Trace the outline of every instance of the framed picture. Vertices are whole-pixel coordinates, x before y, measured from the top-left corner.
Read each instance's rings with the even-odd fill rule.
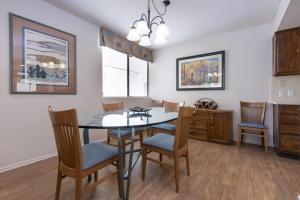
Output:
[[[176,71],[177,69],[176,76],[176,89],[179,90],[225,90],[225,50],[216,52],[187,57],[179,58],[176,61]]]
[[[10,53],[11,67],[11,93],[16,94],[76,94],[76,36],[43,24],[9,13],[10,27]]]

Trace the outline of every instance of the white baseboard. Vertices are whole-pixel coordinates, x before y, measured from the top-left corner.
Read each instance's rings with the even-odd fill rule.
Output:
[[[5,166],[0,168],[0,173],[1,173],[18,168],[24,166],[37,162],[43,160],[56,156],[57,156],[57,152],[54,152],[52,153],[40,156],[27,160],[19,162]],[[103,138],[99,140],[90,141],[93,142],[105,142],[106,140],[106,138]]]
[[[52,153],[40,156],[34,158],[19,162],[5,166],[0,168],[0,173],[1,173],[14,169],[24,166],[37,162],[43,160],[56,156],[57,156],[57,152],[54,152]]]

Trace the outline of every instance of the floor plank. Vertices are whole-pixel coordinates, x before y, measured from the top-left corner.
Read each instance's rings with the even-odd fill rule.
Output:
[[[165,167],[161,167],[154,163],[148,162],[145,181],[141,182],[141,162],[139,161],[133,172],[132,186],[130,198],[136,200],[141,199],[158,200],[156,199],[169,200],[194,199],[205,200],[295,200],[300,193],[300,161],[276,156],[276,154],[270,149],[266,154],[263,149],[255,146],[243,146],[239,149],[234,146],[230,146],[191,140],[189,142],[191,177],[186,176],[186,171],[184,158],[180,162],[180,194],[175,193],[174,171]],[[57,158],[55,157],[14,170],[0,174],[0,199],[11,200],[54,199],[57,167]],[[100,199],[118,199],[117,184],[117,180],[115,176],[104,183],[98,186],[94,192],[85,195],[83,199],[89,200]],[[71,179],[65,179],[62,184],[61,199],[66,200],[74,199],[74,181]],[[100,176],[115,169],[112,167],[100,172]],[[172,159],[165,158],[166,162],[172,164]]]

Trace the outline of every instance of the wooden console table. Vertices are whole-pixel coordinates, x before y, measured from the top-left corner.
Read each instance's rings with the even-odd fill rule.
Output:
[[[226,144],[230,144],[232,139],[232,117],[233,111],[231,110],[224,110],[220,109],[214,110],[196,109],[194,114],[193,119],[190,130],[190,138],[207,141],[214,142],[222,143]]]

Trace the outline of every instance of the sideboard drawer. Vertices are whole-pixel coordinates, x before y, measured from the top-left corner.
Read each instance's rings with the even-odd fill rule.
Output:
[[[191,126],[196,127],[200,129],[202,129],[207,130],[208,128],[208,119],[204,118],[194,118],[194,120],[192,122]]]
[[[280,106],[280,114],[289,114],[296,115],[300,115],[300,106],[296,105],[284,105]]]
[[[284,114],[280,116],[280,124],[293,124],[300,125],[300,115],[296,114]]]
[[[280,132],[283,134],[299,134],[300,136],[300,124],[298,125],[294,125],[286,124],[284,125],[280,125]]]
[[[279,145],[280,151],[286,152],[299,155],[300,153],[300,136],[296,135],[281,135],[280,138],[280,143]]]

